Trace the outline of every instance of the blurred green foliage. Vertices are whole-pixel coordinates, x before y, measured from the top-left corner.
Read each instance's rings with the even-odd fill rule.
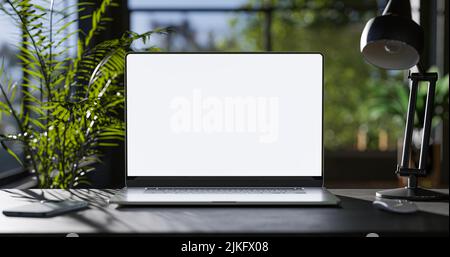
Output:
[[[273,1],[249,1],[248,6],[253,7],[271,6],[280,9],[274,11],[272,22],[272,51],[306,51],[321,52],[325,59],[325,111],[324,140],[326,149],[351,149],[355,147],[357,131],[362,129],[368,132],[368,149],[378,149],[378,132],[380,128],[386,130],[390,136],[390,146],[395,147],[397,138],[401,133],[404,126],[391,119],[374,119],[370,116],[371,100],[378,93],[371,91],[370,84],[388,84],[392,80],[403,81],[403,72],[388,72],[378,69],[365,62],[359,50],[360,36],[366,21],[377,14],[377,1],[329,0],[275,0]],[[264,13],[258,13],[254,15],[238,16],[229,23],[234,29],[233,35],[236,39],[227,41],[231,50],[264,51],[264,38],[266,17]]]
[[[400,80],[395,80],[391,79],[386,81],[382,84],[378,81],[371,81],[370,88],[374,93],[375,97],[372,98],[370,102],[370,117],[375,120],[391,119],[399,125],[397,126],[403,126],[406,122],[406,116],[409,98],[409,89],[408,85]],[[449,89],[449,74],[443,75],[439,74],[436,84],[436,88],[434,100],[433,117],[433,127],[440,123],[444,119],[448,119]],[[416,109],[414,121],[415,127],[422,127],[424,119],[426,98],[427,98],[427,88],[428,83],[424,82],[420,82],[417,94]],[[427,72],[438,72],[437,67],[433,67]]]

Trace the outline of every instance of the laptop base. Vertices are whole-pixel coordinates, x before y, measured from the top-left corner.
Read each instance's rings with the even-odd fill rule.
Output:
[[[306,205],[337,206],[340,202],[339,198],[332,194],[324,188],[318,187],[307,187],[303,188],[299,187],[211,187],[164,187],[134,188],[124,188],[109,200],[109,203],[123,205]]]

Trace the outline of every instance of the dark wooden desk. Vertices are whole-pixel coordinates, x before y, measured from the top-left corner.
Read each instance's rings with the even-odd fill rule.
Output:
[[[57,190],[17,190],[0,190],[0,210],[24,204],[37,199],[84,199],[90,201],[90,208],[79,212],[51,218],[23,218],[7,217],[0,213],[0,234],[29,234],[108,233],[181,234],[198,234],[202,235],[215,234],[327,234],[366,235],[370,233],[377,233],[381,235],[414,234],[449,235],[449,202],[431,203],[419,203],[420,212],[406,215],[389,213],[381,211],[372,207],[371,201],[376,190],[357,189],[341,189],[329,190],[341,197],[342,206],[338,208],[320,207],[168,207],[125,207],[121,208],[116,205],[108,205],[106,200],[115,190],[73,190],[69,191]],[[447,194],[449,190],[441,190]]]

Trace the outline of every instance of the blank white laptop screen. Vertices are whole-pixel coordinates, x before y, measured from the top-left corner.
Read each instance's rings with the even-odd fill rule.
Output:
[[[166,54],[129,54],[126,60],[127,166],[128,176],[321,176],[322,160],[322,119],[323,63],[321,54]]]

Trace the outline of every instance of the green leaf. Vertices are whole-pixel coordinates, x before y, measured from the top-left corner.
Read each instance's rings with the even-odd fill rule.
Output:
[[[99,146],[108,147],[113,147],[118,146],[118,143],[111,143],[101,142],[100,141]]]
[[[7,146],[4,141],[0,141],[0,143],[5,150],[13,157],[17,160],[17,161],[22,167],[24,166],[22,162],[18,156],[8,147]]]
[[[30,118],[29,121],[39,128],[41,129],[45,129],[45,127],[40,121],[36,119]]]
[[[0,5],[0,12],[10,15],[23,30],[25,41],[17,48],[21,51],[17,58],[22,62],[23,72],[27,74],[17,87],[11,87],[14,83],[7,81],[7,92],[1,92],[6,101],[0,101],[0,112],[11,113],[22,131],[35,137],[25,145],[27,151],[36,146],[32,159],[36,162],[32,169],[36,169],[40,187],[65,188],[84,181],[79,172],[92,170],[84,167],[72,167],[72,163],[99,162],[101,154],[98,146],[116,146],[116,142],[124,139],[124,122],[119,118],[123,110],[124,98],[116,95],[119,91],[123,96],[124,59],[134,40],[147,40],[155,33],[164,32],[157,30],[141,34],[127,31],[121,38],[105,41],[93,46],[91,43],[100,30],[106,27],[105,23],[112,20],[106,16],[108,8],[117,6],[112,0],[103,0],[94,12],[83,17],[76,15],[85,10],[86,3],[77,3],[76,11],[72,8],[55,9],[50,5],[53,1],[39,1],[37,5],[31,1],[11,0],[7,11],[4,5]],[[82,19],[91,19],[91,29],[86,33],[80,30],[72,31],[71,25]],[[8,98],[14,99],[21,92],[19,116],[13,111],[9,112],[12,105]],[[76,44],[60,50],[61,45],[77,34],[81,35]],[[70,56],[71,50],[76,50],[76,57]],[[92,114],[87,117],[88,110]],[[34,138],[39,141],[34,144]],[[52,159],[53,155],[59,158]],[[73,180],[78,177],[78,181]]]

